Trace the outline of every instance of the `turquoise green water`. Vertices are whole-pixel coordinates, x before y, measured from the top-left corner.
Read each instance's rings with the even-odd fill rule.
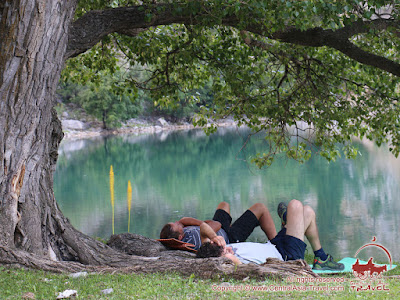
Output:
[[[377,242],[387,248],[395,259],[400,260],[398,248],[400,244],[400,203],[399,199],[400,161],[385,150],[366,144],[359,144],[361,155],[355,160],[342,159],[335,163],[328,163],[324,159],[316,157],[303,165],[281,158],[269,168],[262,170],[257,169],[243,158],[262,150],[263,139],[257,138],[247,145],[245,151],[240,152],[247,131],[223,128],[216,134],[208,137],[200,130],[196,130],[140,136],[123,136],[63,142],[60,148],[60,154],[54,181],[55,195],[61,209],[75,227],[89,235],[107,239],[112,233],[112,213],[109,184],[109,169],[112,164],[115,175],[115,233],[128,232],[127,180],[132,182],[132,200],[130,232],[144,235],[151,238],[157,238],[162,225],[187,215],[200,219],[210,219],[219,201],[230,202],[233,219],[238,217],[243,211],[256,202],[263,202],[271,210],[276,225],[280,224],[275,210],[279,201],[300,200],[315,208],[322,243],[325,250],[337,257],[354,256],[356,251],[365,244],[370,243],[373,236],[377,237]],[[359,257],[366,259],[371,255],[382,260],[388,259],[380,249],[368,249],[361,251]],[[265,237],[261,230],[256,230],[249,239],[253,241],[266,241]]]

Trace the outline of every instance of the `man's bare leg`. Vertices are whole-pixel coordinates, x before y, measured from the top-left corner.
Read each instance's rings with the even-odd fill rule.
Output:
[[[226,202],[222,201],[224,202],[220,202],[219,205],[218,205],[216,210],[221,209],[225,211],[230,215],[230,205]]]
[[[314,251],[321,249],[321,245],[317,226],[316,221],[316,216],[314,210],[308,205],[304,206],[299,200],[293,200],[288,203],[287,209],[287,222],[286,226],[287,230],[285,234],[293,236],[300,239],[304,241],[304,236],[306,236],[310,243]]]
[[[321,245],[316,220],[316,216],[314,210],[309,206],[304,206],[299,200],[291,200],[287,207],[287,215],[286,234],[297,238],[304,241],[304,235],[307,237],[313,249],[315,257],[314,258],[313,269],[328,270],[344,270],[344,265],[334,261],[331,255],[326,254]]]
[[[311,207],[306,205],[303,210],[304,214],[304,218],[306,226],[305,235],[309,241],[314,251],[318,250],[322,248],[319,236],[319,234],[316,222],[316,216],[314,211]]]
[[[261,229],[262,229],[267,236],[269,240],[273,239],[277,234],[274,222],[273,221],[272,217],[269,211],[265,205],[261,203],[256,203],[249,208],[250,211],[252,211],[259,221]]]
[[[304,241],[304,235],[306,226],[304,218],[304,209],[303,205],[300,201],[296,200],[291,200],[287,206],[287,212],[286,217],[287,215],[286,228],[286,235],[289,235],[297,238],[303,241]]]

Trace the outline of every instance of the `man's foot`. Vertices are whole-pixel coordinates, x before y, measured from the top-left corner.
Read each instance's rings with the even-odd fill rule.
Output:
[[[283,228],[286,224],[287,219],[286,218],[287,207],[286,203],[282,202],[281,201],[278,205],[277,211],[279,218],[280,216],[281,222],[281,227]]]
[[[340,263],[334,261],[333,257],[329,254],[328,253],[328,258],[324,261],[322,261],[319,257],[315,257],[314,259],[313,268],[311,269],[318,270],[343,270],[344,268],[344,264]]]

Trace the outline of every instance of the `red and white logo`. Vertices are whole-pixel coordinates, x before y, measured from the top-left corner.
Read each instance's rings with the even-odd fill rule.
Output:
[[[358,257],[357,260],[352,266],[353,273],[355,277],[362,280],[371,279],[375,279],[381,277],[382,273],[387,271],[387,265],[378,265],[373,262],[373,257],[370,257],[366,264],[360,264]],[[364,245],[356,251],[355,258],[360,251],[368,247],[376,247],[381,249],[385,252],[389,259],[390,267],[392,269],[392,258],[390,252],[383,246],[377,243],[376,242],[376,237],[373,237],[372,242]]]

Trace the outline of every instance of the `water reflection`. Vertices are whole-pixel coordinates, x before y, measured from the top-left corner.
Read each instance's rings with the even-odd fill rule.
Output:
[[[336,163],[329,163],[317,157],[302,165],[283,159],[279,160],[266,170],[258,170],[243,159],[262,150],[262,138],[254,138],[244,151],[239,153],[248,131],[222,128],[216,134],[208,137],[200,130],[195,130],[139,136],[130,135],[62,143],[54,184],[56,197],[63,212],[78,229],[90,235],[108,238],[112,232],[112,219],[108,178],[110,165],[113,165],[115,176],[115,233],[126,232],[128,223],[127,184],[130,179],[132,186],[132,203],[130,231],[156,239],[163,224],[184,216],[191,216],[201,219],[209,219],[220,200],[231,203],[233,218],[237,217],[247,208],[257,202],[264,202],[272,212],[276,224],[280,224],[275,212],[278,203],[283,200],[298,199],[316,209],[321,238],[325,249],[335,256],[353,256],[359,247],[369,242],[376,235],[377,241],[389,249],[396,260],[400,260],[398,250],[400,201],[399,203],[400,161],[389,153],[370,144],[360,144],[361,156],[354,160],[341,160]],[[371,251],[363,250],[358,256],[367,260],[369,255],[386,260],[385,256],[375,249]],[[254,241],[265,241],[262,230],[256,230],[250,238]]]

